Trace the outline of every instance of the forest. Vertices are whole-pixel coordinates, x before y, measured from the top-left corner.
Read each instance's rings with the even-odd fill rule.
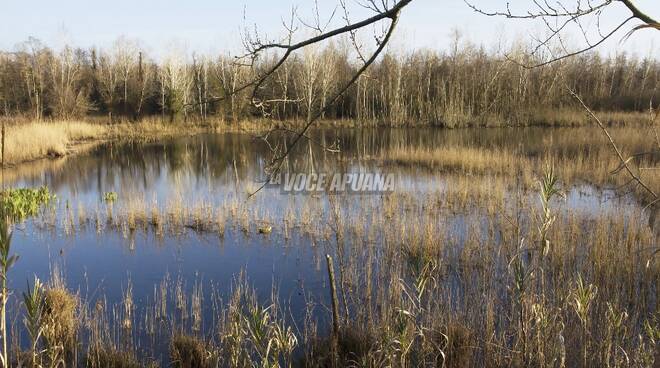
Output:
[[[34,38],[22,43],[11,52],[0,52],[0,111],[3,115],[30,121],[79,119],[86,118],[109,122],[127,122],[156,117],[169,122],[196,122],[221,121],[230,123],[260,117],[291,121],[303,120],[326,103],[328,98],[353,75],[361,61],[348,39],[338,39],[323,46],[310,47],[290,58],[258,91],[259,96],[249,96],[253,92],[240,89],[277,61],[274,53],[246,63],[228,53],[221,55],[201,55],[180,50],[168,52],[164,57],[150,57],[138,41],[120,37],[108,49],[64,47],[55,51]],[[559,111],[579,111],[566,89],[575,89],[590,107],[603,112],[645,112],[659,96],[660,66],[656,58],[622,53],[605,56],[595,51],[537,68],[527,68],[535,62],[526,46],[518,44],[503,50],[490,50],[466,40],[456,31],[448,51],[398,51],[392,47],[323,115],[325,120],[350,120],[391,125],[430,125],[450,127],[464,126],[561,124]],[[576,123],[579,118],[569,118],[562,123]],[[257,97],[259,104],[251,103]]]

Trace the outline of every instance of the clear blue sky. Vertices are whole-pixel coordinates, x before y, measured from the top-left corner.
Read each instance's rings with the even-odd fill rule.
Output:
[[[247,24],[259,24],[259,30],[275,37],[281,33],[281,19],[289,16],[291,5],[297,5],[301,15],[310,16],[314,0],[120,0],[93,2],[80,0],[38,0],[28,1],[4,0],[0,12],[0,49],[9,50],[32,35],[48,45],[58,47],[65,43],[86,47],[94,46],[106,47],[121,35],[138,40],[154,55],[173,42],[185,45],[188,50],[202,52],[217,52],[229,49],[237,50],[240,45],[240,31],[244,23],[242,14],[246,14]],[[540,26],[523,22],[489,18],[475,13],[461,0],[416,0],[405,10],[395,44],[397,48],[419,48],[446,49],[452,29],[459,29],[473,42],[493,45],[504,35],[509,39],[525,37],[543,30]],[[632,51],[645,55],[649,53],[660,58],[660,31],[646,30],[636,34],[622,45],[620,36],[600,49],[605,53],[620,50]],[[532,0],[472,0],[477,4],[490,9],[503,9],[508,1],[513,5],[530,4]],[[660,0],[637,0],[638,7],[660,19]],[[617,6],[604,16],[606,22],[613,22],[626,16],[625,10]],[[337,4],[337,0],[319,0],[322,13],[328,14]],[[356,19],[364,13],[353,3],[352,10]],[[363,34],[366,40],[373,36],[372,30]]]

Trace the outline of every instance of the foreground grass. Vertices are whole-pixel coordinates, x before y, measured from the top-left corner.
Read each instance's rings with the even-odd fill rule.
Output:
[[[312,249],[319,247],[319,263],[326,251],[337,260],[341,329],[335,353],[330,349],[329,330],[317,319],[326,313],[326,289],[314,290],[305,323],[295,326],[283,316],[288,314],[278,301],[278,290],[272,290],[272,300],[258,301],[244,275],[238,275],[228,300],[192,280],[173,279],[168,276],[154,286],[153,301],[136,308],[130,283],[124,288],[123,300],[112,306],[103,296],[79,297],[77,338],[85,349],[78,354],[80,360],[97,359],[91,366],[108,366],[101,362],[126,360],[128,366],[145,365],[165,345],[164,363],[177,367],[333,366],[394,367],[438,366],[453,367],[594,367],[653,367],[660,330],[656,287],[659,277],[654,235],[647,225],[647,214],[637,206],[622,201],[608,210],[566,209],[561,198],[547,193],[568,188],[542,180],[543,191],[515,190],[508,178],[482,173],[481,180],[459,175],[437,190],[421,195],[405,192],[385,196],[306,198],[280,214],[263,211],[270,197],[247,202],[233,196],[216,205],[203,202],[186,203],[174,196],[165,203],[120,195],[117,200],[92,208],[68,206],[62,217],[48,211],[36,224],[73,237],[85,231],[122,233],[129,247],[135,247],[135,239],[151,233],[158,238],[209,235],[240,237],[249,245],[251,237],[259,237],[258,224],[272,224],[275,243],[302,236]],[[180,284],[194,282],[193,290],[181,291]],[[143,344],[148,353],[136,351],[133,347]],[[213,310],[209,315],[200,311],[205,308]]]

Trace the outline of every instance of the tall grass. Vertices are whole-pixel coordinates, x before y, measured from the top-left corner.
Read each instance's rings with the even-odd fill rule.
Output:
[[[660,270],[657,257],[657,239],[647,224],[648,215],[641,207],[623,200],[595,211],[565,205],[559,193],[572,191],[571,184],[583,181],[617,184],[607,149],[593,144],[594,137],[579,136],[562,145],[530,152],[493,145],[485,147],[450,145],[440,148],[390,150],[397,164],[445,171],[436,188],[422,193],[403,191],[384,196],[302,197],[281,213],[267,210],[270,198],[246,202],[230,196],[217,204],[187,202],[176,193],[162,203],[119,193],[110,201],[76,212],[62,211],[70,220],[63,221],[43,212],[34,225],[57,231],[61,225],[72,235],[94,222],[97,232],[120,233],[134,248],[136,233],[179,238],[198,234],[236,237],[248,243],[266,223],[272,230],[268,237],[284,243],[292,236],[303,239],[302,246],[319,247],[337,259],[340,323],[336,350],[330,349],[330,329],[321,322],[328,312],[325,308],[310,306],[304,321],[291,322],[274,289],[269,300],[259,299],[246,278],[239,276],[227,301],[212,287],[196,283],[190,292],[182,280],[166,277],[154,287],[153,299],[137,307],[137,292],[129,282],[115,306],[99,295],[93,301],[68,290],[61,281],[50,284],[41,318],[35,318],[30,296],[25,304],[26,319],[49,324],[31,330],[44,332],[43,346],[49,347],[44,362],[85,362],[91,367],[147,365],[165,344],[166,355],[160,361],[177,366],[269,366],[359,366],[530,367],[655,366],[660,329],[656,291]],[[625,147],[640,148],[638,135],[629,132],[620,136]],[[71,338],[86,349],[70,352]],[[138,343],[144,350],[135,350],[136,336],[149,336]],[[544,170],[544,162],[553,161],[553,170]],[[321,289],[318,304],[328,304]],[[385,151],[379,159],[391,159]]]
[[[567,210],[556,193],[570,189],[556,172],[533,171],[541,189],[512,188],[506,179],[484,175],[484,181],[467,177],[454,179],[456,184],[426,194],[395,193],[388,196],[334,197],[336,211],[324,211],[323,199],[304,198],[294,212],[301,216],[264,213],[258,203],[229,200],[211,208],[201,202],[182,206],[177,197],[160,204],[139,201],[119,195],[112,216],[107,218],[90,211],[78,213],[91,219],[100,216],[104,231],[117,231],[130,241],[138,233],[165,233],[182,238],[192,234],[229,233],[242,239],[261,237],[255,224],[267,222],[274,226],[270,237],[285,238],[285,230],[308,239],[310,244],[323,244],[337,261],[339,307],[342,319],[335,358],[330,349],[330,328],[318,320],[328,313],[324,308],[310,309],[303,325],[290,323],[274,289],[270,300],[259,300],[246,278],[239,276],[227,301],[222,299],[212,288],[196,286],[187,292],[182,280],[167,277],[155,287],[153,300],[137,309],[133,304],[135,290],[129,286],[116,306],[91,307],[98,301],[82,299],[76,313],[95,310],[78,334],[80,343],[101,359],[124,355],[145,365],[149,359],[126,344],[142,332],[151,337],[140,342],[148,351],[159,351],[158,340],[168,348],[164,361],[175,366],[329,366],[335,360],[338,366],[395,367],[426,366],[464,367],[469,366],[520,367],[653,366],[659,328],[654,288],[660,272],[654,256],[654,237],[640,208],[629,204],[596,213],[578,209]],[[83,336],[106,336],[113,336],[87,342]],[[85,224],[87,220],[79,219],[71,224]],[[198,311],[211,308],[210,316]],[[327,293],[321,289],[321,304]]]
[[[64,122],[38,123],[36,122],[27,124],[11,125],[7,128],[6,145],[5,150],[6,154],[6,158],[5,162],[10,164],[37,159],[50,156],[61,156],[66,155],[72,143],[78,141],[103,138],[109,130],[103,126],[82,122],[66,121]]]

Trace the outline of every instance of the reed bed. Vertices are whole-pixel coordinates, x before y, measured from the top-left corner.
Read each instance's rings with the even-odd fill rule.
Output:
[[[444,146],[424,148],[414,147],[394,147],[382,151],[377,159],[387,165],[395,165],[416,169],[422,168],[435,172],[444,172],[472,176],[491,176],[512,177],[529,189],[537,186],[534,177],[540,168],[548,163],[552,163],[558,175],[566,183],[578,184],[584,183],[602,188],[615,188],[635,191],[642,199],[646,194],[638,187],[634,188],[612,148],[598,131],[582,131],[578,129],[565,132],[573,137],[560,138],[560,141],[548,140],[533,144],[512,144],[505,142],[492,142],[488,145],[464,144],[450,143]],[[654,141],[648,138],[652,132],[645,129],[615,128],[611,133],[636,174],[657,193],[660,189],[657,166],[660,162],[660,154]]]
[[[330,307],[330,284],[306,291],[304,311],[292,311],[274,286],[266,299],[263,286],[251,284],[248,274],[236,273],[230,292],[222,293],[216,283],[166,274],[146,300],[137,301],[130,277],[122,287],[120,301],[69,289],[57,274],[48,284],[31,283],[32,296],[16,309],[15,320],[26,319],[26,329],[44,335],[30,345],[15,343],[13,356],[25,365],[56,366],[64,361],[67,366],[290,367],[362,366],[523,367],[656,367],[660,328],[657,286],[660,279],[657,226],[640,193],[624,186],[627,177],[611,173],[619,166],[608,146],[594,131],[576,129],[541,137],[526,145],[511,145],[506,134],[488,142],[473,141],[462,145],[449,139],[443,146],[420,148],[392,145],[364,150],[363,160],[414,171],[419,183],[430,177],[433,188],[400,190],[388,195],[282,196],[267,192],[246,202],[242,186],[224,196],[198,199],[177,191],[160,200],[135,193],[108,193],[93,203],[62,199],[31,221],[38,230],[75,237],[81,234],[118,235],[133,252],[141,243],[140,239],[179,239],[181,244],[194,237],[240,240],[239,245],[267,244],[311,254],[308,260],[325,279],[326,253],[334,260],[336,308]],[[614,134],[625,153],[652,151],[646,130],[614,128]],[[39,305],[40,295],[59,295],[64,302],[49,302],[49,313],[29,307]],[[636,166],[656,167],[660,157],[654,154],[639,157]],[[639,173],[653,186],[658,186],[657,171],[644,170]],[[60,316],[65,321],[45,323],[43,316]],[[188,150],[180,159],[189,161],[200,155]],[[338,315],[336,333],[329,322]],[[618,195],[604,203],[606,193]],[[592,201],[581,206],[580,198]]]
[[[127,122],[116,124],[97,123],[86,121],[58,121],[42,122],[30,121],[18,123],[8,124],[6,129],[5,146],[5,158],[4,163],[8,165],[24,164],[27,162],[45,158],[59,158],[82,149],[85,144],[96,143],[106,140],[137,140],[141,141],[150,140],[171,136],[179,136],[219,130],[219,127],[207,125],[190,124],[183,130],[181,126],[165,123],[157,119],[146,119],[136,123]]]
[[[57,157],[66,155],[72,144],[78,141],[93,139],[97,139],[107,134],[107,128],[102,126],[83,122],[67,121],[68,122],[35,123],[16,125],[11,125],[7,128],[5,142],[5,163],[15,163],[34,160],[45,157]]]
[[[265,210],[266,199],[247,203],[232,195],[212,204],[202,201],[184,204],[175,196],[165,203],[118,195],[118,200],[81,211],[70,211],[70,218],[45,227],[57,229],[69,224],[71,235],[81,231],[114,232],[124,235],[129,245],[138,233],[183,237],[202,233],[218,236],[263,237],[258,230],[263,223],[273,226],[272,241],[286,243],[287,237],[298,236],[310,247],[321,245],[314,254],[321,265],[327,251],[336,261],[340,324],[337,347],[332,350],[327,315],[327,289],[313,293],[303,320],[291,321],[274,288],[269,301],[257,298],[248,276],[236,275],[231,295],[219,295],[213,286],[166,276],[154,289],[153,298],[138,306],[133,301],[130,283],[124,289],[122,301],[111,304],[99,295],[90,300],[80,297],[78,336],[83,349],[74,357],[79,362],[122,360],[129,366],[159,363],[185,367],[247,366],[433,366],[554,367],[629,366],[650,367],[655,363],[660,328],[656,285],[660,279],[655,235],[648,225],[648,215],[629,197],[599,211],[567,207],[561,195],[574,189],[557,179],[558,169],[550,174],[533,176],[542,189],[528,190],[496,175],[486,174],[478,182],[463,175],[447,179],[437,190],[424,193],[404,192],[383,196],[306,197],[285,203],[282,211]],[[46,224],[53,219],[44,213],[35,223]]]

